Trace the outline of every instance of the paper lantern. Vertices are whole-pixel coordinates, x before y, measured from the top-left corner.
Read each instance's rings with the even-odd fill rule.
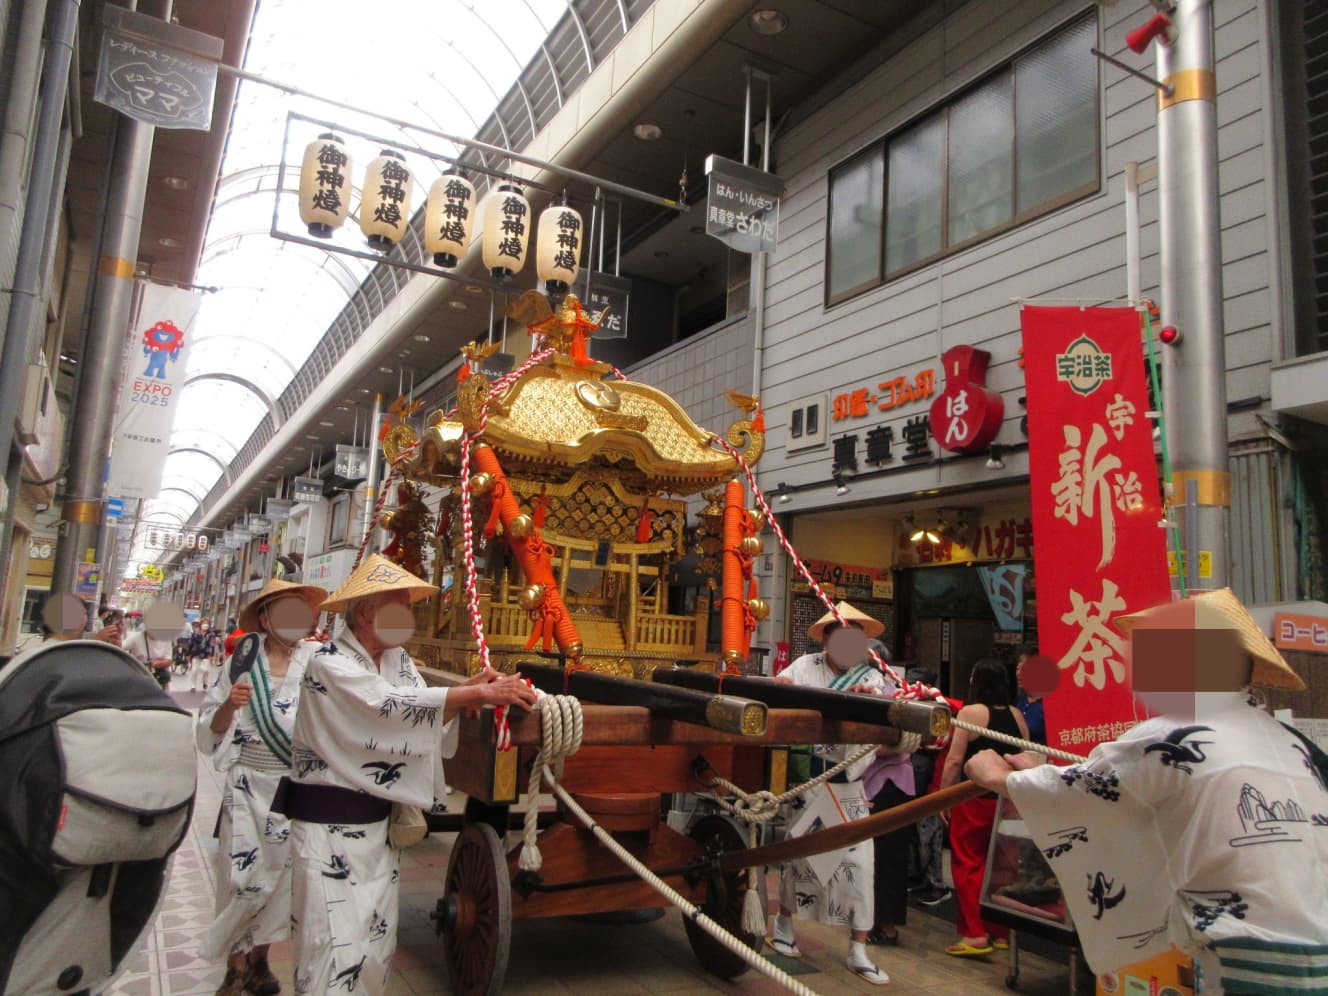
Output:
[[[476,199],[475,188],[462,174],[449,172],[435,180],[429,189],[424,224],[424,240],[427,251],[432,254],[434,263],[443,268],[454,268],[469,246]]]
[[[310,234],[319,238],[329,238],[344,222],[348,214],[351,191],[349,180],[351,173],[351,161],[342,139],[330,132],[321,134],[305,148],[300,177],[299,194],[299,213]]]
[[[485,200],[482,251],[483,262],[495,279],[501,280],[521,270],[524,264],[529,238],[529,205],[519,188],[512,184],[503,184]]]
[[[362,230],[371,246],[384,251],[388,250],[400,240],[408,225],[413,179],[401,153],[385,149],[367,165],[362,191],[359,221]]]
[[[565,205],[556,205],[548,208],[541,214],[538,227],[536,249],[536,262],[538,278],[545,283],[548,291],[554,293],[564,293],[575,280],[578,270],[583,229],[582,217],[573,209]]]

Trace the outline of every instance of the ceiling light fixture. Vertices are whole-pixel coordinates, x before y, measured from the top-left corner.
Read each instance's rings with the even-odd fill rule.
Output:
[[[633,128],[633,134],[639,139],[643,141],[654,141],[658,140],[662,137],[663,133],[662,129],[659,125],[652,122],[643,122],[636,124]]]
[[[453,310],[460,311],[464,311],[468,309],[468,305],[465,301],[458,299],[449,300],[449,307]]]
[[[190,190],[192,184],[187,178],[179,176],[164,176],[161,181],[163,185],[169,189],[180,191]]]
[[[1005,465],[1003,461],[1003,447],[999,444],[992,444],[989,451],[989,456],[985,463],[985,468],[989,470],[1000,470],[1005,469]]]
[[[323,427],[333,427],[335,423],[332,421],[320,420],[318,424]]]
[[[909,541],[915,543],[919,542],[926,536],[927,530],[922,527],[916,527],[915,520],[914,514],[910,513],[905,516],[903,521],[904,527],[908,534]]]
[[[157,244],[162,247],[167,248],[178,248],[181,244],[179,240],[171,237],[162,237],[157,239]]]
[[[790,502],[792,497],[790,488],[786,483],[781,482],[776,486],[777,502],[781,504],[786,504]]]
[[[392,368],[388,366],[380,366],[378,369],[379,372],[385,374],[389,374],[393,372]]]
[[[748,22],[751,30],[758,35],[767,36],[777,35],[785,31],[788,26],[788,20],[785,14],[775,8],[763,8],[753,11],[749,16]]]
[[[414,341],[421,343],[427,343],[430,341],[430,337],[426,334],[415,334],[413,337]]]

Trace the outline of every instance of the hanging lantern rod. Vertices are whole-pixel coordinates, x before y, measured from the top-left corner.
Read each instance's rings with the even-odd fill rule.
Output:
[[[572,180],[577,180],[628,197],[681,212],[687,211],[690,206],[677,200],[662,197],[602,178],[474,139],[468,139],[312,92],[224,63],[216,62],[217,70],[226,75],[276,89],[290,95],[303,97],[382,121],[406,130],[420,133],[449,142],[457,146],[484,152],[549,171]]]

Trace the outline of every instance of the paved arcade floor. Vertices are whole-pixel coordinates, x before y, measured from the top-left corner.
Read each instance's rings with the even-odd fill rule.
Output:
[[[511,955],[504,994],[622,994],[781,993],[783,989],[753,970],[729,984],[706,974],[693,957],[677,912],[670,909],[662,918],[642,924],[618,925],[559,919],[515,921]],[[197,950],[213,914],[212,830],[220,799],[221,780],[210,764],[201,763],[194,825],[175,858],[168,895],[152,932],[108,994],[115,996],[182,996],[214,993],[225,968],[201,959]],[[954,937],[952,921],[914,907],[898,948],[869,948],[893,981],[887,988],[870,986],[845,969],[846,930],[799,921],[798,940],[804,954],[797,979],[820,994],[887,992],[906,996],[1007,993],[1005,955],[963,960],[947,956],[943,949]],[[439,896],[453,835],[436,835],[402,854],[401,926],[389,993],[404,996],[448,993],[449,987],[441,949],[428,916]],[[1026,952],[1021,957],[1020,991],[1031,996],[1059,996],[1069,991],[1067,967]],[[271,964],[289,996],[293,969],[289,941],[272,947]],[[186,691],[177,697],[183,705],[195,707],[200,696]],[[771,876],[770,894],[777,895],[777,877]]]

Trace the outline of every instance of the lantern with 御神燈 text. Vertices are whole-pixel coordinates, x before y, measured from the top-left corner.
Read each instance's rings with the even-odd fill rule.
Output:
[[[495,279],[503,279],[521,270],[524,264],[529,235],[529,204],[518,187],[512,184],[503,184],[485,200],[482,251],[484,265]]]
[[[361,229],[372,247],[386,251],[398,242],[404,233],[409,220],[413,180],[404,158],[400,153],[385,149],[367,166],[362,191],[359,220]]]
[[[574,210],[564,204],[551,206],[541,213],[537,234],[536,261],[538,278],[545,283],[547,290],[551,293],[564,293],[577,276],[583,227],[581,216]]]
[[[429,190],[424,223],[424,242],[436,265],[450,269],[457,265],[459,257],[465,253],[470,243],[476,196],[474,186],[460,173],[448,172],[434,181]]]
[[[307,225],[310,234],[319,238],[329,238],[344,222],[348,214],[351,191],[350,179],[351,161],[342,139],[330,132],[322,134],[305,148],[300,177],[299,196],[299,210],[301,221]]]

